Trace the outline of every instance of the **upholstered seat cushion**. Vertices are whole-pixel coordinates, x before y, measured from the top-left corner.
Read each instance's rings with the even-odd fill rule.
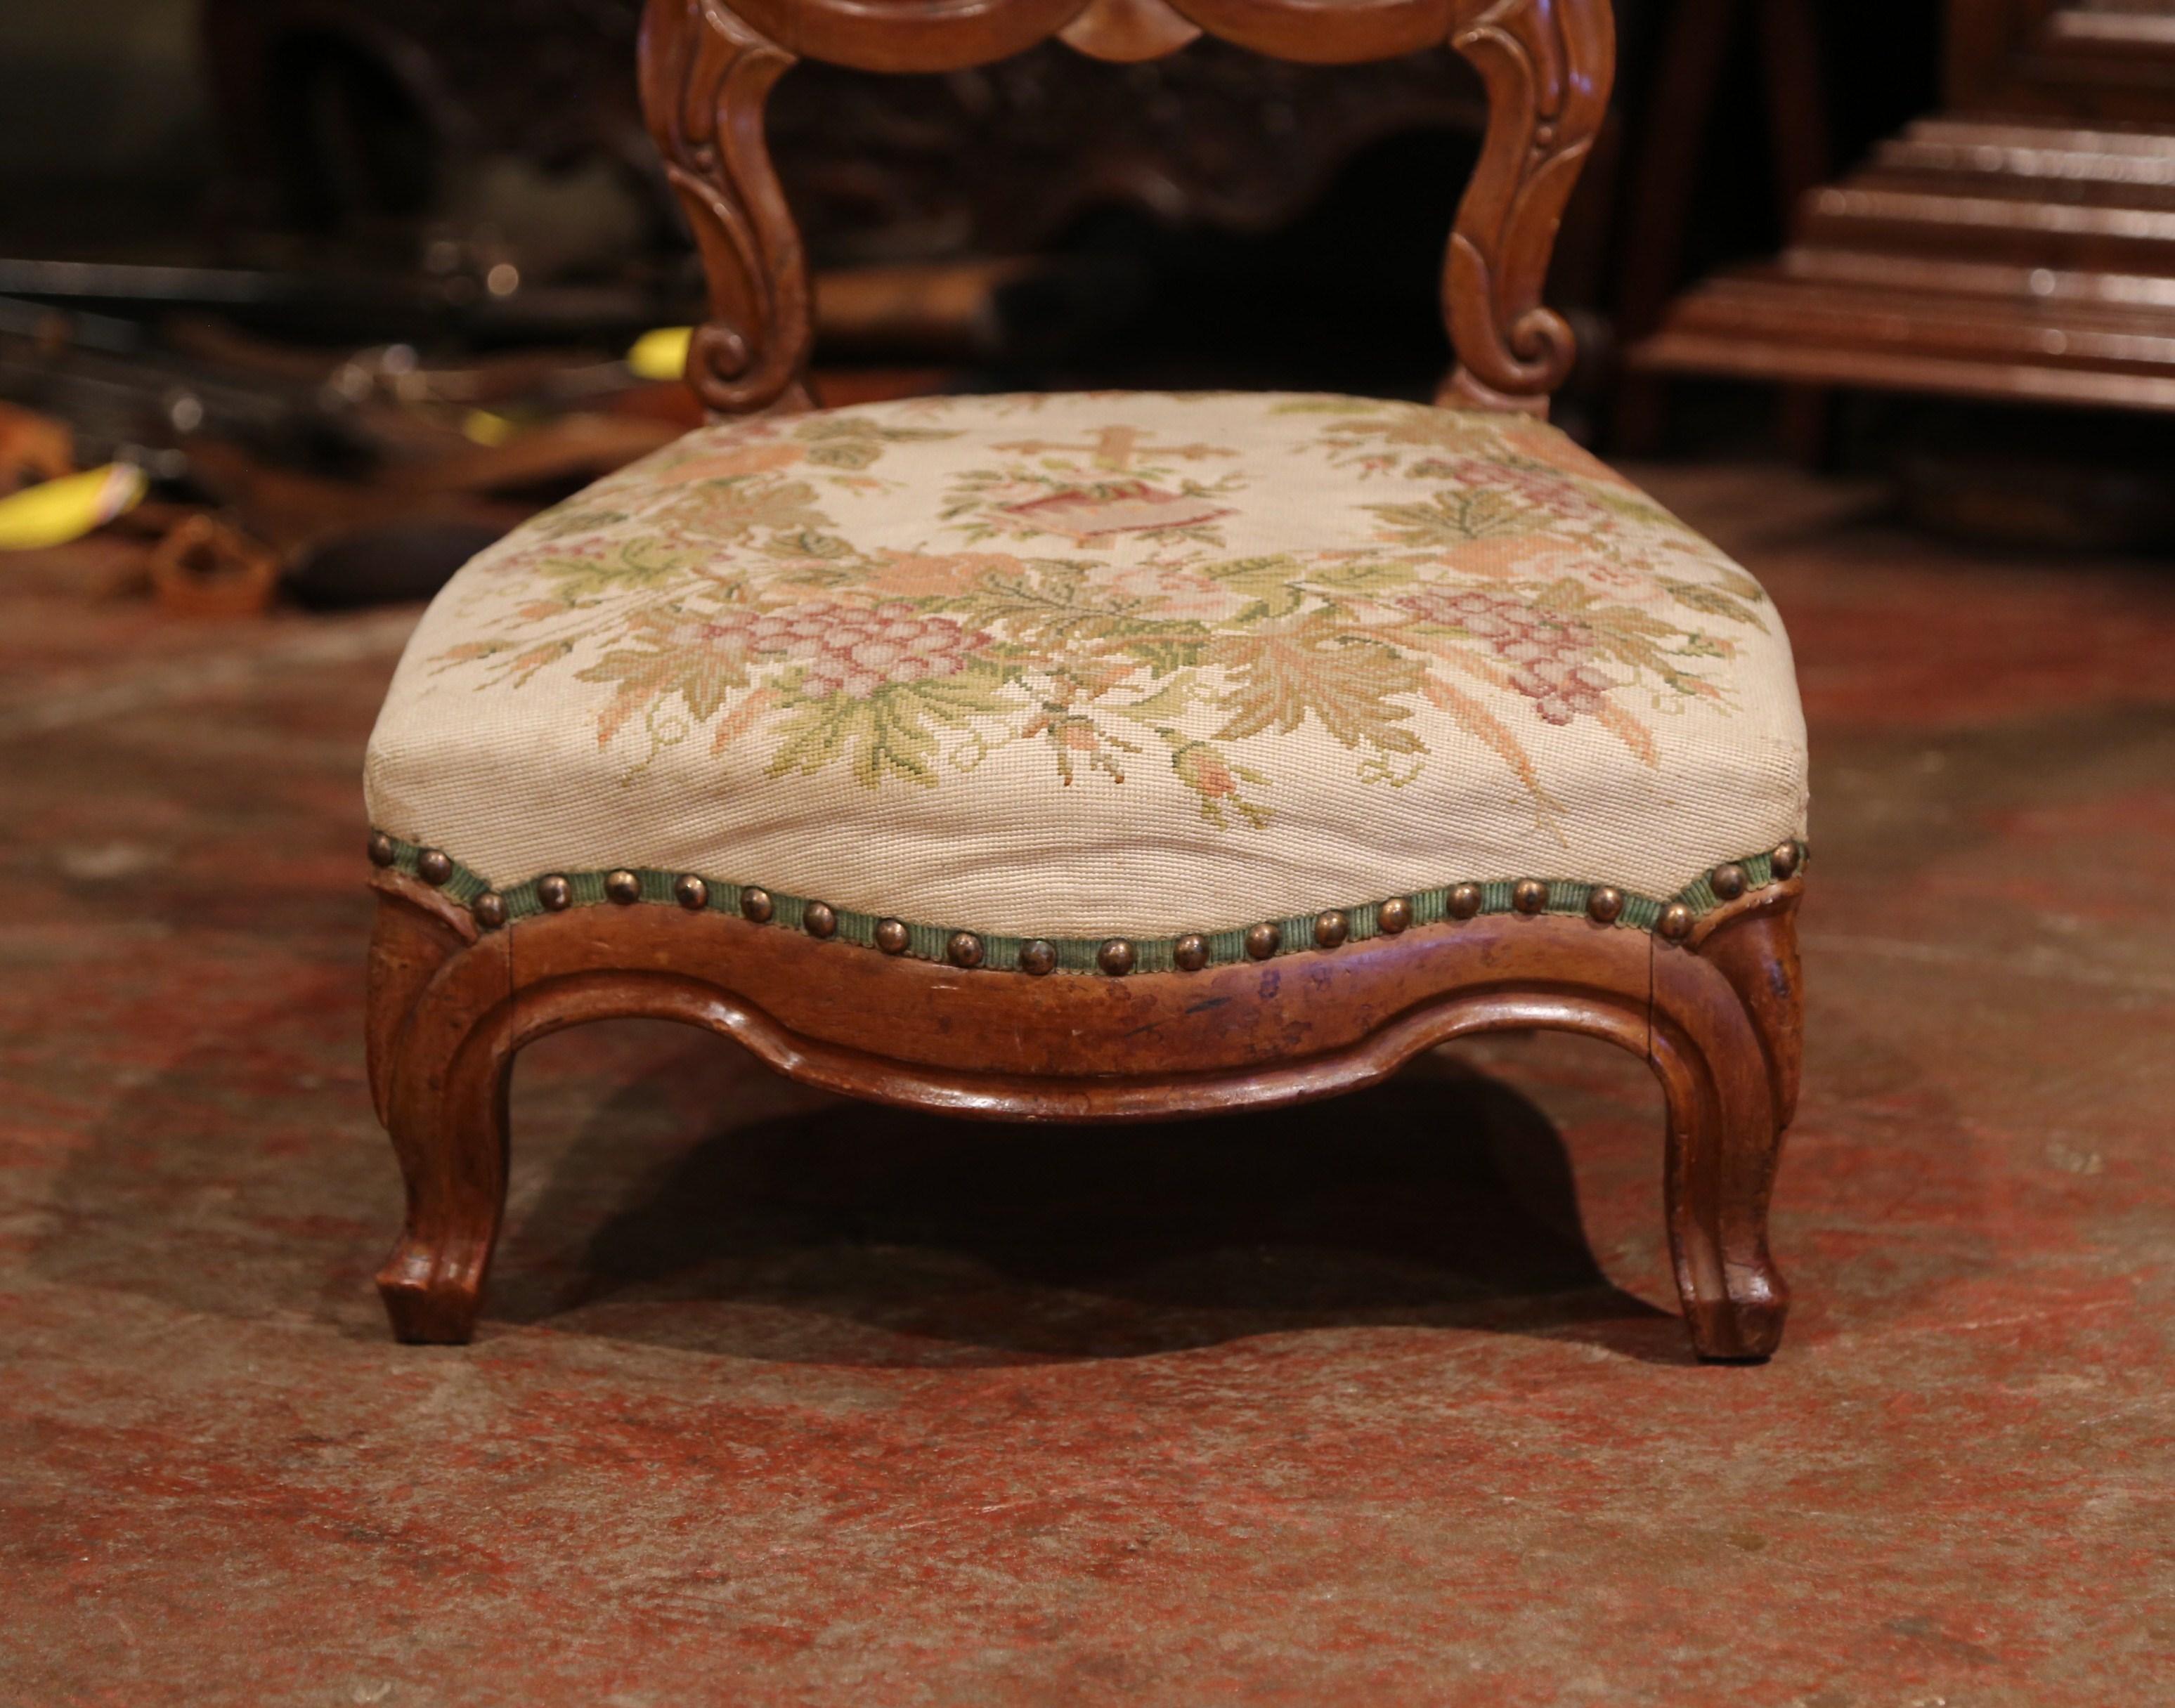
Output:
[[[452,856],[460,894],[491,887],[527,912],[540,875],[567,874],[585,898],[607,870],[702,876],[726,898],[762,885],[795,921],[808,899],[863,917],[1006,937],[1152,939],[1343,909],[1478,881],[1496,905],[1517,878],[1557,881],[1559,906],[1604,883],[1629,892],[1634,926],[1682,892],[1710,903],[1702,874],[1803,834],[1806,746],[1788,644],[1775,609],[1748,573],[1551,428],[1526,418],[1316,395],[1095,393],[928,399],[741,422],[700,431],[526,524],[462,570],[426,613],[401,664],[368,753],[369,811],[408,859],[426,846]]]

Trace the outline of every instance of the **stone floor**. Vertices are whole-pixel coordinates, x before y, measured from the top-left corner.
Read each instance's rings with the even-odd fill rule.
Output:
[[[1759,470],[1657,473],[1656,487],[1766,579],[1798,639],[1818,751],[1807,1092],[1776,1209],[1776,1244],[1799,1301],[1782,1356],[1765,1369],[1690,1364],[1659,1243],[1659,1096],[1638,1064],[1597,1045],[1536,1038],[1456,1049],[1380,1093],[1299,1114],[1116,1132],[991,1131],[866,1110],[794,1091],[694,1033],[632,1025],[555,1037],[525,1056],[515,1091],[513,1208],[484,1329],[465,1351],[391,1345],[368,1280],[396,1225],[400,1191],[361,1075],[360,749],[410,613],[198,627],[0,577],[0,1702],[10,1704],[1205,1704],[2102,1708],[2175,1698],[2175,570],[1968,554],[1894,529],[1859,496]]]

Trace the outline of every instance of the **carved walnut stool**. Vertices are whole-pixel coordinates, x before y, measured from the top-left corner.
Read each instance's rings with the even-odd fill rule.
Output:
[[[507,1085],[514,1054],[542,1033],[607,1016],[668,1017],[725,1033],[792,1078],[876,1101],[1001,1120],[1121,1121],[1281,1104],[1370,1085],[1442,1041],[1502,1028],[1553,1027],[1609,1040],[1651,1062],[1666,1088],[1669,1231],[1692,1338],[1708,1358],[1763,1358],[1778,1342],[1787,1299],[1765,1240],[1769,1190],[1798,1073],[1795,924],[1806,800],[1803,727],[1783,628],[1753,578],[1544,423],[1544,399],[1571,361],[1567,328],[1538,302],[1549,242],[1605,104],[1613,38],[1602,0],[653,0],[643,47],[646,99],[708,263],[719,318],[696,339],[690,377],[731,422],[703,429],[527,524],[463,570],[426,615],[393,682],[367,761],[379,915],[370,970],[371,1079],[407,1179],[408,1224],[379,1283],[401,1337],[461,1342],[470,1334],[505,1201]],[[1115,59],[1173,51],[1201,30],[1288,57],[1358,59],[1447,40],[1482,68],[1494,120],[1451,250],[1445,304],[1461,363],[1436,408],[1331,396],[1116,393],[954,398],[826,411],[809,406],[806,272],[761,141],[762,98],[796,52],[895,70],[978,63],[1050,35]]]

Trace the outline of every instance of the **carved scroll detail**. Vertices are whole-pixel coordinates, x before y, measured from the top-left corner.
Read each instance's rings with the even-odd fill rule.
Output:
[[[644,20],[641,59],[643,106],[670,182],[687,212],[704,263],[713,318],[697,331],[690,350],[686,377],[705,404],[716,411],[744,413],[776,405],[805,409],[813,403],[805,379],[812,334],[812,307],[807,267],[800,238],[770,159],[763,129],[767,95],[795,58],[713,0],[651,0]]]
[[[1448,253],[1443,287],[1444,312],[1459,363],[1438,397],[1442,403],[1546,414],[1549,395],[1567,377],[1576,355],[1574,335],[1564,317],[1542,305],[1548,270],[1565,209],[1606,113],[1614,69],[1614,23],[1608,0],[1497,0],[1477,20],[1454,31],[1451,43],[1477,68],[1488,89],[1491,115],[1480,163],[1465,197]]]
[[[1180,51],[1201,35],[1201,27],[1173,10],[1163,0],[1090,0],[1086,8],[1060,32],[1060,39],[1079,53],[1114,63],[1133,63],[1158,58]]]

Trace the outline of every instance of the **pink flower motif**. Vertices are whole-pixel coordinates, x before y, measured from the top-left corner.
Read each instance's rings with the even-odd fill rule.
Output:
[[[1580,715],[1600,713],[1614,683],[1591,662],[1598,653],[1597,638],[1590,626],[1575,619],[1539,610],[1516,598],[1477,590],[1458,593],[1438,589],[1402,597],[1396,603],[1422,621],[1456,628],[1490,644],[1500,659],[1511,665],[1509,685],[1533,700],[1543,720],[1557,726],[1569,725]]]
[[[1652,572],[1597,557],[1584,557],[1565,566],[1565,572],[1578,578],[1596,592],[1619,603],[1644,605],[1659,604],[1669,599],[1668,590]]]
[[[919,615],[909,604],[892,600],[872,607],[833,600],[821,600],[767,612],[735,613],[711,626],[716,639],[744,647],[748,654],[800,664],[805,691],[818,697],[867,698],[882,686],[949,678],[964,670],[990,637],[946,617]]]
[[[1142,616],[1167,621],[1197,620],[1216,621],[1229,617],[1248,603],[1247,598],[1213,578],[1191,569],[1176,566],[1147,563],[1131,565],[1097,577],[1099,588],[1118,599],[1141,601]]]
[[[1472,456],[1443,458],[1439,468],[1430,467],[1429,473],[1475,491],[1491,488],[1507,491],[1527,505],[1565,522],[1603,517],[1609,513],[1572,475],[1555,470],[1517,467],[1489,457]]]

